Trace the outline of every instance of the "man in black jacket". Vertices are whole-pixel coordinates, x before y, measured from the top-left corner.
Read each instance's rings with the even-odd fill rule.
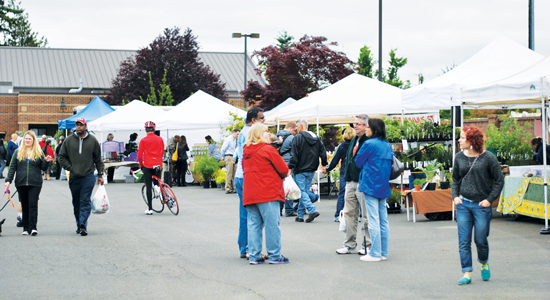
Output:
[[[344,178],[346,182],[345,193],[344,215],[347,226],[345,241],[343,246],[335,251],[339,254],[349,254],[357,252],[360,255],[366,255],[371,244],[370,233],[366,230],[368,223],[365,205],[364,194],[358,190],[358,184],[361,168],[357,167],[355,160],[356,154],[367,139],[366,132],[366,127],[368,124],[368,116],[364,114],[355,117],[354,128],[356,131],[356,136],[351,141],[347,152],[346,167]],[[357,251],[357,240],[356,242],[358,220],[360,208],[361,207],[364,220],[363,234],[365,235],[366,245],[361,250]]]
[[[88,133],[87,128],[87,121],[83,118],[79,118],[76,122],[76,132],[68,137],[62,144],[59,156],[59,162],[64,169],[70,172],[69,179],[69,184],[71,192],[75,218],[77,225],[76,233],[86,237],[87,233],[87,221],[91,212],[91,197],[95,181],[94,172],[96,168],[98,172],[98,185],[103,185],[103,180],[104,164],[101,158],[101,149],[96,138]]]
[[[294,179],[301,191],[301,196],[298,208],[298,215],[295,220],[297,222],[304,222],[305,209],[308,209],[309,217],[305,222],[311,222],[320,215],[315,206],[312,202],[308,194],[312,181],[313,176],[319,165],[319,158],[321,158],[323,169],[328,165],[326,151],[324,146],[319,138],[312,131],[307,131],[308,127],[308,122],[304,119],[300,119],[296,122],[298,134],[293,139],[291,150],[291,157],[288,166],[294,174]]]

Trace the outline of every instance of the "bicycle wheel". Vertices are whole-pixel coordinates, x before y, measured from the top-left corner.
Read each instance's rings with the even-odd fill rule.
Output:
[[[173,191],[168,184],[164,183],[162,185],[162,189],[164,200],[169,209],[174,215],[178,215],[179,211],[179,205],[177,201],[177,199]]]
[[[152,192],[152,209],[154,212],[161,213],[164,209],[164,205],[161,200],[158,194],[153,187]],[[148,207],[148,202],[146,192],[146,187],[145,183],[142,187],[142,196],[147,207]]]

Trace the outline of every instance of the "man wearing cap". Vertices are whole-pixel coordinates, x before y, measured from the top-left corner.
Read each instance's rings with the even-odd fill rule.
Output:
[[[40,148],[43,149],[46,144],[47,140],[47,136],[46,135],[42,135],[41,140],[39,143]]]
[[[98,185],[103,185],[103,179],[104,165],[101,158],[101,148],[96,138],[88,133],[87,128],[87,121],[83,118],[79,118],[76,122],[76,129],[74,133],[68,137],[62,144],[59,156],[59,162],[64,169],[70,172],[69,179],[69,184],[72,196],[73,205],[77,228],[76,233],[85,236],[88,234],[87,227],[87,222],[91,212],[91,196],[95,181],[94,171],[97,169],[98,175]]]

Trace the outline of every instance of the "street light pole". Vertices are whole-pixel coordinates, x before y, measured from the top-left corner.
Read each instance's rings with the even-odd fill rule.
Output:
[[[243,91],[246,90],[247,86],[247,39],[248,37],[253,38],[258,38],[260,37],[259,33],[245,34],[237,33],[233,33],[232,36],[234,38],[239,38],[244,37],[244,43],[245,47],[244,52],[244,87]],[[242,99],[244,100],[244,107],[246,110],[247,106],[246,100]]]
[[[382,72],[382,0],[379,0],[379,63],[378,72],[379,70],[378,79],[379,81],[383,81]]]

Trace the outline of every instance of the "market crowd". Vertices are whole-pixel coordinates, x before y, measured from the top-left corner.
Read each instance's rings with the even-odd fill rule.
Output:
[[[210,135],[205,137],[208,147],[208,154],[227,166],[226,193],[237,193],[239,198],[239,229],[237,242],[241,258],[248,258],[250,265],[289,263],[289,259],[282,254],[280,219],[283,215],[301,223],[311,223],[321,215],[315,204],[320,196],[310,190],[315,172],[328,173],[340,164],[340,188],[333,220],[346,224],[345,236],[342,247],[335,250],[338,255],[359,254],[362,262],[379,262],[388,260],[390,236],[386,199],[391,193],[389,181],[395,154],[387,141],[384,121],[361,114],[355,117],[353,128],[346,129],[343,135],[344,141],[338,148],[329,166],[325,148],[320,138],[309,129],[306,118],[289,123],[275,135],[268,132],[262,108],[254,107],[247,111],[246,124],[242,130],[235,129],[224,141],[220,149]],[[104,168],[100,144],[96,138],[88,133],[86,119],[76,120],[76,129],[67,139],[61,139],[54,153],[45,137],[39,142],[34,132],[28,131],[21,137],[14,133],[6,148],[0,143],[0,171],[9,165],[5,183],[7,190],[13,183],[19,192],[21,224],[24,235],[37,236],[38,201],[43,181],[48,180],[54,156],[58,173],[61,168],[71,172],[69,186],[72,197],[77,234],[88,235],[88,220],[91,210],[90,198],[95,183],[102,185]],[[471,242],[473,234],[483,281],[490,279],[488,240],[493,203],[499,196],[503,186],[503,179],[499,164],[494,155],[484,149],[485,136],[477,127],[464,127],[458,141],[462,150],[456,155],[453,170],[452,197],[457,209],[459,252],[463,275],[457,284],[467,284],[471,282],[472,263]],[[165,149],[163,140],[155,134],[155,123],[149,120],[145,125],[146,135],[137,148],[137,133],[130,136],[130,146],[137,154],[147,188],[148,209],[145,214],[152,215],[151,201],[152,175],[159,175]],[[175,172],[173,176],[175,185],[186,186],[184,176],[188,169],[187,145],[186,136],[174,136],[168,147]],[[288,199],[284,186],[295,184],[299,190],[299,199]],[[363,246],[357,241],[357,230],[362,218]],[[266,254],[261,253],[265,233]],[[533,141],[533,147],[541,147]],[[97,182],[94,174],[97,170]],[[107,141],[113,140],[109,135]]]

